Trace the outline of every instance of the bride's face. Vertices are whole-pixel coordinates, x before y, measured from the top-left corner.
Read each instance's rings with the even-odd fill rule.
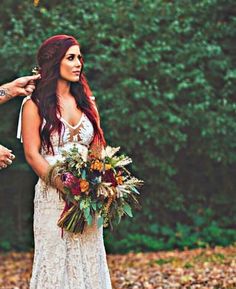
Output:
[[[81,72],[82,65],[81,62],[81,56],[80,49],[78,45],[74,45],[69,48],[61,61],[60,66],[60,77],[66,81],[75,82],[79,81]]]

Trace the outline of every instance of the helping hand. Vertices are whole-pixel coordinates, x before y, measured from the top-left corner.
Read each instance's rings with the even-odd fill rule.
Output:
[[[41,78],[40,74],[36,74],[38,75],[26,76],[25,76],[18,78],[11,82],[4,85],[4,89],[5,87],[7,89],[7,93],[13,97],[20,96],[25,96],[29,95],[34,91],[35,87],[35,80],[37,80]]]
[[[11,165],[12,161],[15,157],[11,152],[12,152],[12,151],[1,145],[0,146],[0,169],[5,168],[9,165]]]

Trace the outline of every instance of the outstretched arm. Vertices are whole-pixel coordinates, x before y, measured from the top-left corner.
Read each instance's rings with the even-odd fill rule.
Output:
[[[40,75],[35,75],[31,76],[26,76],[18,78],[11,82],[0,86],[0,104],[4,103],[13,98],[20,95],[25,96],[29,95],[34,91],[35,87],[34,81],[40,78]]]
[[[35,75],[33,76],[26,76],[18,78],[15,80],[9,83],[0,86],[0,104],[4,103],[13,98],[20,95],[25,96],[31,94],[35,88],[35,86],[34,81],[40,78],[40,75]],[[11,153],[12,151],[8,149],[1,145],[0,146],[0,169],[5,168],[12,163],[12,160],[16,157]]]

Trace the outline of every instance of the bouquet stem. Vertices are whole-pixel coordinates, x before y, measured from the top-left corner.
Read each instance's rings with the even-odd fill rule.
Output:
[[[85,224],[85,220],[83,211],[80,210],[79,206],[75,205],[73,205],[69,210],[64,212],[58,221],[57,225],[62,228],[64,228],[68,231],[75,233],[82,233],[84,229]]]

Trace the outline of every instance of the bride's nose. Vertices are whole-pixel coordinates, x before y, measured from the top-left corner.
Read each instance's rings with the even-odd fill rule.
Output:
[[[76,62],[76,66],[79,67],[81,67],[81,64],[80,59],[77,58]]]

